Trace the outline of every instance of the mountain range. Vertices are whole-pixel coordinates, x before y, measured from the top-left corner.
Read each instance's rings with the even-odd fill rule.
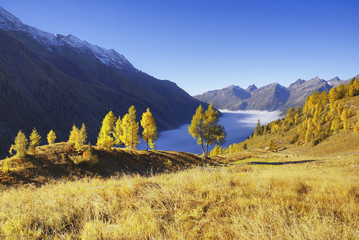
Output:
[[[83,121],[87,127],[90,141],[96,144],[96,138],[105,114],[111,110],[118,116],[123,116],[132,104],[137,108],[138,121],[143,112],[149,107],[154,116],[159,130],[172,129],[190,121],[197,107],[201,104],[206,104],[192,97],[174,83],[170,81],[157,79],[137,69],[122,55],[112,49],[108,50],[79,39],[72,35],[52,34],[24,24],[19,19],[0,7],[0,151],[0,156],[7,151],[16,134],[20,129],[28,135],[35,126],[43,139],[44,144],[46,135],[51,128],[56,132],[59,141],[67,140],[69,132],[73,124],[80,125]]]
[[[332,87],[347,83],[352,79],[344,80],[340,80],[338,76],[328,81],[316,77],[307,81],[305,80],[299,79],[287,87],[282,86],[278,83],[274,83],[258,88],[254,85],[249,86],[247,89],[232,85],[222,89],[209,91],[193,97],[197,99],[208,103],[212,102],[215,107],[220,109],[239,110],[266,110],[270,111],[279,110],[284,111],[291,107],[304,105],[306,98],[316,91],[320,92],[325,91],[329,92]]]

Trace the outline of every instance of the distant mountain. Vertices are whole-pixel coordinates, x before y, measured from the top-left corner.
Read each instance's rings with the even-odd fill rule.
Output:
[[[298,80],[294,83],[289,86],[288,89],[290,93],[290,95],[287,102],[284,103],[280,108],[280,110],[284,110],[295,106],[304,105],[306,98],[311,95],[314,91],[316,91],[320,92],[325,91],[329,92],[332,86],[329,85],[327,81],[324,80],[317,77],[314,78],[307,81],[302,80]]]
[[[329,91],[334,86],[349,83],[351,79],[347,80],[341,80],[337,77],[327,81],[316,77],[307,81],[299,79],[286,88],[277,83],[274,83],[258,88],[254,85],[250,86],[245,90],[237,86],[232,86],[222,89],[209,91],[193,97],[197,99],[208,103],[212,102],[216,108],[234,110],[266,110],[270,111],[277,110],[285,110],[291,107],[302,105],[304,105],[306,98],[311,95],[315,91]]]
[[[251,92],[255,91],[255,90],[259,88],[255,87],[257,86],[253,84],[249,86],[246,90],[246,91]]]
[[[237,86],[232,86],[227,87],[221,90],[216,90],[207,92],[203,94],[202,94],[200,98],[197,98],[200,96],[194,96],[195,98],[200,99],[204,102],[210,103],[211,102],[216,106],[221,106],[222,109],[230,109],[234,107],[239,109],[241,108],[241,104],[247,99],[251,97],[251,93]]]
[[[277,109],[285,103],[286,103],[288,99],[290,94],[288,90],[284,87],[277,83],[273,83],[266,86],[257,89],[252,92],[252,96],[248,99],[246,107],[246,109],[265,110],[272,111]]]
[[[122,55],[113,50],[108,50],[81,40],[72,35],[65,36],[58,34],[51,34],[24,24],[16,17],[0,7],[0,152],[0,156],[8,150],[17,132],[21,129],[28,135],[33,127],[37,129],[46,143],[46,134],[50,129],[54,129],[60,141],[66,140],[73,123],[79,126],[82,122],[86,124],[91,142],[96,144],[96,137],[103,118],[107,112],[111,110],[117,115],[123,116],[131,105],[136,106],[138,118],[149,106],[160,130],[175,128],[190,121],[197,107],[204,103],[193,98],[174,83],[166,80],[159,80],[138,70]]]

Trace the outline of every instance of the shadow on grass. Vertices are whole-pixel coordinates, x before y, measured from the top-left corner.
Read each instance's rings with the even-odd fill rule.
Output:
[[[293,161],[277,162],[249,162],[246,164],[255,165],[281,165],[294,164],[307,163],[312,162],[316,162],[316,160],[304,160],[300,161]]]

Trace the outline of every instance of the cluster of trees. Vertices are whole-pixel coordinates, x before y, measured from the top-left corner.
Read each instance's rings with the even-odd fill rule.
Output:
[[[196,112],[192,119],[190,126],[188,128],[189,133],[193,138],[197,140],[198,145],[200,145],[203,153],[205,157],[209,154],[208,150],[210,145],[216,144],[217,145],[221,145],[225,142],[226,134],[223,126],[219,122],[219,115],[218,111],[213,108],[212,102],[205,112],[201,105],[197,108]]]
[[[244,143],[234,143],[227,148],[222,147],[218,145],[214,145],[216,146],[210,151],[209,155],[212,156],[223,155],[227,154],[231,154],[239,152],[245,150],[247,150],[248,147],[246,142],[242,142]]]
[[[97,145],[99,148],[108,150],[112,147],[116,146],[120,146],[124,144],[126,148],[135,149],[139,142],[139,124],[136,120],[136,110],[134,106],[131,106],[128,111],[128,113],[124,115],[121,120],[120,115],[116,120],[116,117],[111,110],[103,120],[101,128],[97,140]],[[149,108],[147,108],[147,111],[142,114],[142,117],[140,122],[143,129],[142,137],[147,146],[147,151],[149,146],[155,150],[155,141],[157,138],[157,129],[155,121],[151,112]]]
[[[139,124],[136,120],[136,109],[132,105],[129,109],[127,114],[121,119],[119,116],[117,119],[111,110],[102,121],[102,125],[97,140],[97,146],[101,149],[109,150],[111,147],[124,145],[130,149],[136,149],[136,147],[139,142]],[[20,130],[15,138],[15,140],[9,151],[11,155],[15,151],[17,157],[22,158],[26,153],[35,154],[35,149],[41,142],[41,137],[34,128],[28,140],[23,132]],[[157,138],[157,130],[156,123],[148,107],[147,111],[142,114],[142,118],[140,122],[143,129],[142,137],[147,146],[148,151],[148,147],[155,148],[155,141]],[[77,151],[80,151],[87,141],[87,133],[85,124],[83,123],[80,129],[73,125],[69,135],[68,143],[74,146]],[[51,129],[47,136],[47,140],[49,145],[53,144],[56,139],[56,133]]]
[[[74,125],[73,126],[69,136],[68,143],[73,145],[78,152],[85,143],[86,143],[87,137],[87,133],[85,124],[83,123],[81,128],[80,129],[78,128]]]
[[[35,154],[36,153],[35,148],[36,150],[36,146],[40,145],[41,141],[41,137],[38,133],[36,129],[34,128],[31,133],[29,137],[30,142],[28,140],[23,132],[20,130],[15,138],[14,143],[10,148],[9,153],[13,154],[14,150],[16,152],[16,156],[20,158],[24,156],[27,152],[31,154]],[[56,134],[52,129],[48,134],[47,136],[48,144],[53,144],[56,138]]]
[[[353,79],[349,84],[333,87],[328,93],[324,91],[320,93],[316,91],[306,99],[305,105],[296,109],[292,108],[288,109],[285,119],[275,121],[263,126],[257,125],[256,129],[251,137],[254,138],[261,135],[269,133],[273,134],[274,133],[281,134],[297,126],[297,130],[298,134],[289,139],[291,143],[295,143],[298,145],[305,143],[309,143],[313,146],[318,144],[332,134],[343,129],[350,132],[353,126],[349,120],[354,114],[354,112],[350,105],[338,100],[359,95],[359,79]],[[359,128],[359,118],[356,124],[355,123],[354,130]]]
[[[308,143],[314,146],[318,144],[332,134],[342,130],[347,131],[353,131],[359,134],[359,111],[357,111],[357,122],[353,125],[349,119],[354,116],[354,109],[348,103],[346,104],[339,100],[359,95],[359,79],[357,78],[352,80],[349,84],[333,87],[328,93],[324,91],[320,93],[317,91],[307,98],[304,106],[295,109],[292,107],[288,109],[285,118],[271,122],[265,125],[261,125],[259,120],[252,135],[249,136],[250,139],[255,139],[262,135],[277,136],[283,136],[284,133],[297,126],[297,134],[288,139],[290,143],[299,145]],[[218,155],[238,152],[244,150],[244,143],[230,145],[228,149],[217,146],[211,151],[210,155]],[[271,150],[277,148],[275,141],[271,138],[266,146]]]

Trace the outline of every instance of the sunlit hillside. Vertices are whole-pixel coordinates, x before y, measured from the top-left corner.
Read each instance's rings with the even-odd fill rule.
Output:
[[[16,157],[8,158],[0,162],[0,183],[9,186],[13,185],[30,183],[38,186],[49,182],[53,182],[62,179],[68,181],[74,180],[86,177],[101,177],[106,178],[120,174],[127,173],[127,174],[136,173],[143,175],[148,175],[157,173],[177,171],[202,165],[203,159],[199,156],[194,154],[182,152],[162,151],[129,150],[125,149],[116,149],[109,151],[104,150],[93,147],[90,154],[87,152],[87,146],[83,146],[83,153],[79,154],[72,146],[67,143],[54,143],[56,144],[40,146],[36,148],[36,155],[29,154],[21,158]],[[207,161],[207,163],[216,164],[221,162]]]
[[[320,156],[325,155],[330,155],[334,156],[339,155],[345,152],[350,155],[357,154],[359,149],[359,79],[354,79],[348,84],[332,88],[329,93],[324,91],[321,93],[316,92],[307,98],[306,103],[303,107],[289,109],[284,118],[265,125],[258,124],[250,138],[241,143],[234,144],[225,149],[218,146],[211,152],[212,156],[218,155],[231,154],[245,151],[247,149],[265,149],[269,151],[282,151],[290,153],[309,154]]]
[[[3,189],[0,193],[0,239],[7,239],[359,239],[359,177],[358,170],[359,160],[342,160],[336,160],[305,162],[296,164],[272,165],[244,165],[215,168],[197,168],[176,173],[147,177],[136,175],[126,175],[105,180],[94,178],[86,178],[82,180],[71,182],[62,181],[37,188],[32,185],[27,185],[16,188]],[[274,161],[268,158],[263,163]]]

